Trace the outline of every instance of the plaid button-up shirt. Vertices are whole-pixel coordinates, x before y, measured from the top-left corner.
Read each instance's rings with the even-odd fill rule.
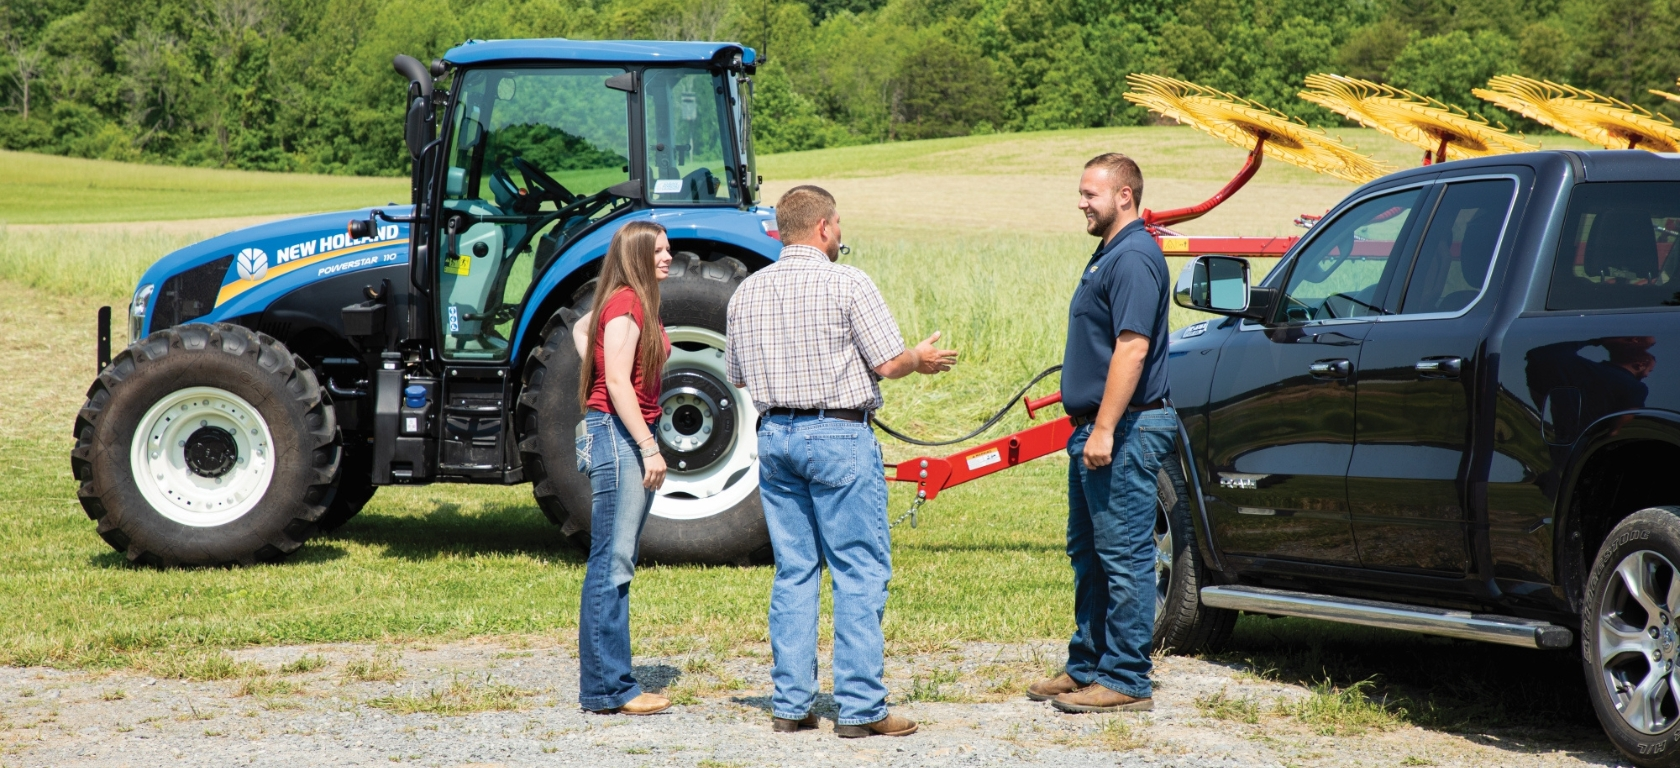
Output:
[[[832,263],[822,251],[807,245],[785,246],[778,261],[747,278],[732,297],[727,310],[727,374],[733,384],[746,387],[760,413],[771,407],[877,410],[883,403],[874,369],[906,351],[896,323],[877,288],[862,270]]]

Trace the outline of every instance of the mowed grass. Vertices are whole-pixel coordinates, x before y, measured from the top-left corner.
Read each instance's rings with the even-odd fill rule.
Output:
[[[93,311],[100,303],[122,305],[141,269],[169,249],[230,227],[206,220],[157,229],[78,226],[15,227],[0,234],[0,542],[0,663],[154,667],[162,657],[209,658],[221,649],[267,644],[574,633],[583,559],[537,511],[527,487],[442,486],[382,489],[367,509],[334,535],[314,540],[284,564],[249,568],[160,571],[133,568],[98,539],[76,501],[68,464],[71,423],[93,373]],[[911,341],[939,329],[964,358],[950,375],[886,382],[885,421],[920,434],[952,437],[976,425],[1034,373],[1060,361],[1068,297],[1094,244],[1073,206],[1072,183],[1084,158],[1109,148],[1138,155],[1150,180],[1148,203],[1168,207],[1200,201],[1239,166],[1243,155],[1183,128],[1146,128],[966,138],[764,158],[770,196],[796,182],[822,182],[839,194],[853,263],[874,277]],[[890,653],[931,650],[953,642],[1061,639],[1071,630],[1070,574],[1065,555],[1065,459],[1054,456],[948,492],[924,507],[920,527],[893,530],[895,576],[886,621]],[[1344,692],[1356,684],[1409,722],[1430,727],[1591,727],[1576,661],[1567,656],[1305,621],[1246,617],[1221,660],[1272,678]],[[770,568],[657,566],[640,569],[632,593],[636,652],[732,651],[765,641]],[[1259,200],[1267,188],[1251,188],[1203,222],[1201,232],[1290,234],[1287,217],[1328,207],[1353,187],[1269,163],[1259,176],[1283,202]],[[886,441],[889,461],[957,449],[918,449]],[[889,511],[895,518],[908,507],[911,489],[894,484]],[[991,437],[1028,424],[1019,408]],[[1175,309],[1175,327],[1196,318]],[[1051,376],[1033,394],[1056,390]],[[1355,144],[1381,138],[1363,131]]]
[[[408,178],[329,176],[151,166],[0,150],[0,223],[25,224],[178,220],[326,211],[409,200]]]

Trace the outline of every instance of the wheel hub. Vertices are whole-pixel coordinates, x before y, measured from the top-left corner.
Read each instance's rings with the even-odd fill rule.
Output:
[[[238,458],[238,447],[230,431],[201,422],[201,426],[187,438],[184,448],[185,461],[191,473],[206,478],[220,478],[233,468]]]
[[[699,472],[711,466],[728,453],[734,442],[737,403],[730,390],[710,372],[693,368],[668,370],[664,378],[660,416],[654,427],[670,470],[677,472]]]

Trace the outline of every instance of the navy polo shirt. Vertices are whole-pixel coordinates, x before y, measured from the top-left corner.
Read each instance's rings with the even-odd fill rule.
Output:
[[[1150,338],[1149,350],[1130,404],[1139,405],[1153,402],[1169,395],[1167,363],[1169,295],[1168,269],[1161,249],[1139,219],[1124,226],[1107,245],[1099,245],[1085,268],[1071,302],[1061,382],[1064,412],[1077,416],[1093,415],[1099,410],[1116,341],[1122,332],[1131,331]]]

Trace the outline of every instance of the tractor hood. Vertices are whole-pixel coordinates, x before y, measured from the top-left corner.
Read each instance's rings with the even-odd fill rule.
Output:
[[[351,240],[346,231],[350,219],[367,219],[372,208],[319,214],[271,222],[234,231],[174,251],[149,267],[139,281],[139,290],[152,286],[140,332],[196,320],[220,320],[259,311],[274,299],[326,277],[382,266],[408,262],[408,224],[382,223],[376,237]],[[380,208],[393,216],[407,216],[412,206],[403,205]]]

